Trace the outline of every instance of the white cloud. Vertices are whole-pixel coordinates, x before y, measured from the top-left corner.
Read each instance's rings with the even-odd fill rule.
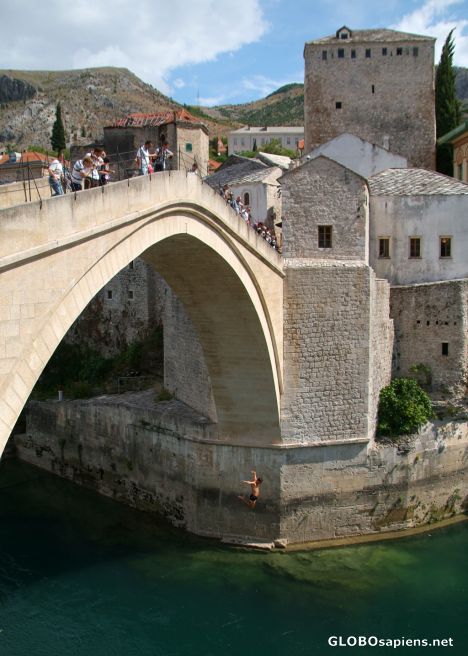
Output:
[[[177,78],[172,81],[172,84],[175,88],[180,89],[185,87],[186,85],[185,81],[181,78]]]
[[[96,66],[125,66],[147,81],[168,94],[171,90],[169,80],[171,72],[183,65],[213,61],[221,54],[239,50],[242,46],[257,41],[269,28],[263,15],[259,0],[197,0],[191,3],[184,0],[139,0],[134,4],[124,0],[113,0],[112,5],[98,0],[75,0],[72,7],[57,0],[49,0],[46,12],[40,3],[34,3],[29,0],[2,3],[2,64],[4,68],[55,70]],[[232,16],[242,16],[243,21],[233,21]]]
[[[468,20],[458,16],[456,10],[459,5],[465,6],[464,0],[427,0],[416,10],[406,15],[396,24],[391,28],[407,32],[428,35],[437,37],[436,48],[436,64],[439,60],[442,47],[449,32],[454,28],[455,49],[454,62],[456,66],[468,66]]]
[[[303,73],[302,71],[292,76],[287,77],[289,78],[278,79],[274,79],[261,75],[253,75],[248,78],[244,78],[242,81],[242,85],[245,90],[253,91],[260,96],[266,96],[281,87],[292,82],[302,81],[303,77]]]

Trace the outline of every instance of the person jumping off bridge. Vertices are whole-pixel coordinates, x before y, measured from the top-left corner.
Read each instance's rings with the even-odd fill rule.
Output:
[[[243,495],[237,497],[251,509],[255,508],[258,499],[260,495],[260,486],[263,481],[262,477],[257,477],[256,471],[252,470],[253,480],[250,481],[244,480],[240,482],[247,484],[251,486],[251,493],[248,499]]]

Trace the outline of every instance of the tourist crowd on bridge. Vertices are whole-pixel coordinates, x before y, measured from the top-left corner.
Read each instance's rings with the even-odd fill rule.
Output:
[[[260,221],[256,223],[252,217],[250,206],[244,204],[240,196],[234,197],[233,193],[227,184],[220,188],[219,193],[225,200],[236,212],[249,225],[272,246],[275,250],[279,251],[279,245],[274,231],[266,225]]]
[[[75,162],[71,170],[66,167],[63,157],[55,158],[49,165],[48,169],[51,192],[53,196],[63,195],[66,191],[76,192],[88,189],[107,185],[115,172],[110,166],[110,160],[102,147],[97,146]],[[146,175],[169,169],[169,161],[174,157],[163,134],[160,147],[154,149],[151,141],[147,141],[137,150],[134,162],[136,166],[133,170],[133,174],[140,175]],[[279,245],[274,231],[262,222],[255,222],[252,215],[250,206],[243,203],[240,196],[235,197],[228,185],[224,185],[220,190],[221,195],[237,214],[275,249],[279,252]],[[196,161],[188,172],[199,175],[198,165]]]

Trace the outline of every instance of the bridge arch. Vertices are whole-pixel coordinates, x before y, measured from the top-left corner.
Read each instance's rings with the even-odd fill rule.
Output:
[[[202,189],[203,202],[198,198],[169,199],[145,209],[103,222],[102,226],[76,231],[73,198],[52,200],[72,229],[64,238],[64,244],[46,242],[39,247],[40,252],[22,251],[2,259],[6,264],[0,271],[0,295],[20,275],[27,289],[25,306],[31,306],[32,294],[36,299],[34,316],[20,328],[14,357],[3,363],[1,418],[0,452],[35,382],[66,332],[97,292],[135,257],[141,256],[164,277],[184,304],[199,336],[212,382],[220,439],[255,443],[270,443],[280,439],[279,412],[281,389],[281,341],[278,330],[282,317],[274,317],[282,287],[280,267],[273,260],[269,262],[263,245],[256,251],[250,229],[245,238],[230,211],[214,197],[211,190]],[[48,299],[47,281],[51,276],[59,279]],[[84,201],[95,202],[100,190],[92,190]],[[11,293],[12,308],[15,309],[15,294]]]

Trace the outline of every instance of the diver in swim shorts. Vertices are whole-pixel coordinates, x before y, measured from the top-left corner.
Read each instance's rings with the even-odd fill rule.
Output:
[[[255,508],[258,499],[260,495],[260,486],[263,481],[263,479],[257,476],[256,472],[252,470],[253,480],[250,481],[244,480],[241,482],[251,486],[251,493],[248,499],[243,495],[239,496],[238,498],[249,507],[252,509]]]

